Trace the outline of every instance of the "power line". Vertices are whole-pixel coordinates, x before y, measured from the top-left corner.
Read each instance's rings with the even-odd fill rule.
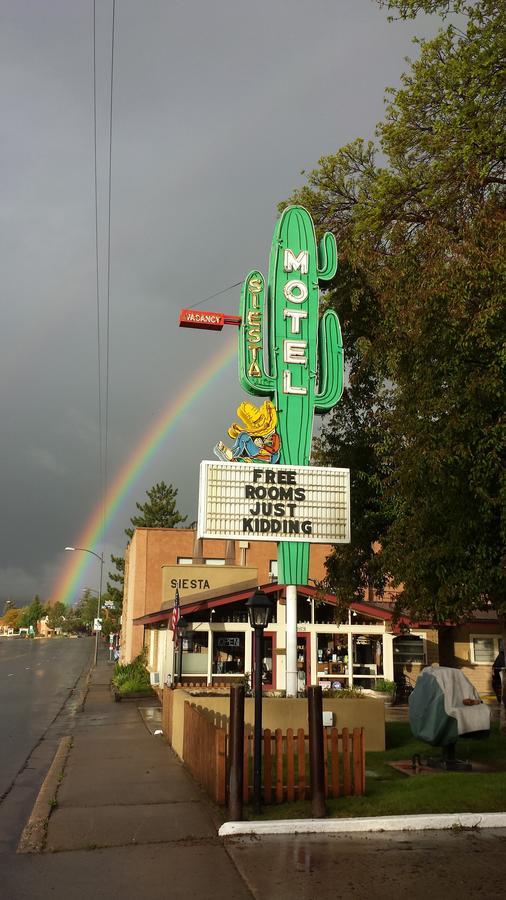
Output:
[[[105,525],[105,506],[108,484],[108,444],[109,422],[109,382],[110,316],[111,254],[112,137],[113,110],[114,60],[115,28],[115,0],[112,1],[111,52],[110,87],[108,199],[106,267],[107,271],[105,329],[105,351],[102,347],[103,336],[101,327],[102,311],[100,284],[100,269],[98,199],[97,118],[97,27],[96,0],[93,1],[93,84],[94,170],[95,230],[96,296],[97,320],[97,359],[98,381],[98,420],[99,442],[99,470],[101,503],[102,541],[104,537]],[[103,362],[103,354],[105,353],[105,368]]]
[[[215,293],[192,305],[192,308],[195,308],[212,299],[225,293],[238,286],[242,284],[242,281],[230,285],[226,288]]]
[[[96,282],[97,335],[97,357],[98,379],[98,420],[99,442],[99,469],[100,489],[102,501],[102,511],[101,515],[103,532],[105,514],[104,507],[104,467],[103,444],[102,407],[102,383],[101,360],[100,295],[100,280],[99,273],[100,267],[99,244],[98,215],[98,177],[97,154],[97,84],[96,61],[96,0],[94,0],[93,7],[93,109],[94,131],[94,191],[95,213],[95,248]]]
[[[105,407],[105,428],[104,451],[104,495],[107,496],[108,480],[108,447],[109,413],[109,378],[110,334],[110,298],[111,264],[111,216],[112,172],[113,102],[115,26],[115,0],[112,1],[111,54],[110,101],[109,132],[109,172],[108,195],[108,234],[107,257],[107,301],[106,324],[106,362]]]

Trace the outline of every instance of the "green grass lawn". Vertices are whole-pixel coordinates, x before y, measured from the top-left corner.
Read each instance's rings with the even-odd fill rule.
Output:
[[[366,795],[361,797],[345,797],[327,800],[329,816],[337,818],[430,813],[475,812],[494,812],[506,810],[506,737],[500,735],[498,724],[493,724],[489,738],[481,740],[458,740],[457,757],[492,766],[498,771],[486,773],[475,772],[463,773],[437,772],[410,777],[398,772],[388,765],[389,761],[406,760],[418,753],[425,757],[438,755],[441,751],[413,738],[409,724],[405,722],[386,723],[387,749],[383,752],[368,752],[366,756]],[[254,817],[249,809],[245,807],[245,818],[311,818],[310,801],[264,806],[262,816]]]

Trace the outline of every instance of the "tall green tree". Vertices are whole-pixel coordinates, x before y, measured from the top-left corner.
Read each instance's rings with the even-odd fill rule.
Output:
[[[37,622],[45,616],[46,610],[42,604],[38,595],[35,595],[32,602],[22,613],[19,624],[20,627],[27,628],[31,626],[35,629]]]
[[[125,559],[111,554],[111,561],[115,567],[115,571],[108,572],[110,581],[107,582],[107,590],[110,600],[114,605],[114,609],[117,614],[121,613],[123,603],[124,585]]]
[[[141,515],[135,515],[131,517],[131,527],[124,530],[131,540],[135,528],[145,527],[152,528],[174,528],[185,522],[187,517],[182,517],[176,507],[177,490],[171,484],[167,485],[162,481],[146,491],[148,499],[145,503],[141,504],[137,502],[136,507]]]
[[[87,629],[87,624],[82,621],[80,602],[74,606],[66,607],[65,615],[61,625],[62,631],[67,634],[70,634],[80,632],[85,632]]]
[[[503,567],[505,482],[501,451],[504,444],[504,267],[505,105],[504,58],[505,6],[495,1],[442,3],[407,0],[382,4],[406,18],[421,10],[466,13],[465,32],[449,24],[434,39],[419,42],[419,56],[404,75],[399,89],[391,92],[376,143],[357,140],[323,160],[292,199],[309,207],[320,230],[334,230],[340,247],[341,269],[327,300],[341,316],[348,361],[348,382],[345,398],[325,423],[318,452],[321,461],[350,464],[353,475],[352,514],[355,533],[351,547],[337,548],[329,565],[329,582],[349,598],[371,583],[381,588],[387,578],[403,587],[398,603],[437,621],[460,617],[491,603],[502,617],[506,614]]]
[[[52,629],[58,628],[63,629],[65,624],[67,608],[63,602],[59,601],[49,607],[47,611],[48,619],[47,624]]]
[[[76,604],[74,608],[80,618],[83,625],[88,626],[92,626],[95,618],[97,617],[98,605],[98,593],[89,589],[84,589],[82,599]]]
[[[6,610],[0,621],[0,624],[7,628],[11,628],[15,629],[19,628],[20,621],[23,611],[14,605],[13,601],[8,601],[10,605]]]

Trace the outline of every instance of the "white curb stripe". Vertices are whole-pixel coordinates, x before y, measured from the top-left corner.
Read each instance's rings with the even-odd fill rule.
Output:
[[[253,834],[257,835],[314,833],[325,834],[341,834],[365,832],[404,831],[418,831],[439,829],[464,828],[506,828],[506,812],[494,813],[423,814],[419,815],[336,819],[309,819],[241,822],[226,822],[220,828],[218,833],[220,837]]]

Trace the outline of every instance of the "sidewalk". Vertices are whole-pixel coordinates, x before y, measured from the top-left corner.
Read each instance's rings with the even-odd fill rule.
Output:
[[[126,701],[113,703],[109,687],[113,667],[101,659],[92,676],[84,710],[76,725],[73,742],[57,795],[57,806],[50,817],[45,850],[50,852],[197,839],[216,838],[216,826],[212,818],[210,805],[161,736],[151,734],[139,714],[138,706],[153,706],[153,701]]]
[[[139,711],[140,706],[153,707],[153,700],[113,702],[109,686],[113,668],[102,650],[97,667],[93,670],[83,711],[77,716],[71,745],[56,796],[56,804],[49,819],[43,853],[17,854],[3,884],[10,900],[29,897],[65,897],[70,900],[88,896],[138,898],[140,893],[149,898],[223,897],[223,884],[239,900],[252,897],[217,833],[219,826],[218,811],[194,782],[161,735],[153,735],[153,726],[146,725]]]

